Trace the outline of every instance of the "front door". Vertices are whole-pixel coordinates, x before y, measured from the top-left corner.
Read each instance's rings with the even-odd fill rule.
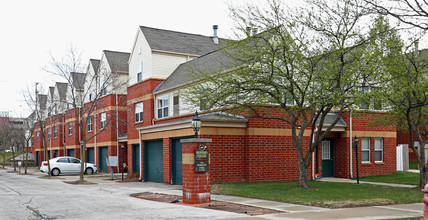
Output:
[[[333,155],[334,155],[333,145],[331,140],[326,140],[322,141],[322,176],[325,177],[334,177],[334,159]]]
[[[99,147],[99,172],[107,173],[108,171],[107,161],[106,160],[108,156],[108,147]]]
[[[180,139],[173,139],[172,141],[171,152],[172,150],[171,157],[171,167],[173,184],[178,185],[182,185],[182,143],[181,145]]]
[[[135,173],[139,172],[140,170],[140,159],[141,161],[140,154],[140,148],[139,144],[133,144],[132,147],[132,172]]]
[[[40,155],[40,151],[37,151],[36,154],[36,166],[39,166]]]

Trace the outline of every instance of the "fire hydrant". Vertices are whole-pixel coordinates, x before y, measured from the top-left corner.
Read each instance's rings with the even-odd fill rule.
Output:
[[[424,204],[424,218],[422,219],[427,220],[428,220],[428,184],[426,184],[424,188],[420,191],[424,192],[424,199],[423,197],[422,201]]]

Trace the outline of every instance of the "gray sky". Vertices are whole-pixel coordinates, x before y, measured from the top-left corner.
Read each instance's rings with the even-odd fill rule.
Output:
[[[211,36],[213,23],[219,25],[218,33],[220,37],[232,36],[231,28],[232,23],[228,16],[228,7],[225,0],[152,0],[148,1],[140,0],[125,0],[119,1],[103,0],[14,0],[12,1],[0,1],[0,55],[1,59],[0,86],[0,111],[9,111],[11,116],[20,117],[28,117],[29,110],[22,97],[21,91],[29,87],[33,88],[35,82],[40,82],[46,92],[48,86],[55,85],[51,75],[41,69],[50,61],[49,52],[56,57],[62,57],[71,44],[83,53],[82,59],[85,63],[91,58],[100,59],[102,49],[130,52],[139,25]]]

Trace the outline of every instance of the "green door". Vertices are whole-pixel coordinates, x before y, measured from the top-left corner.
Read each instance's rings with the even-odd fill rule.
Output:
[[[38,150],[36,153],[36,166],[40,166],[39,163],[40,157],[40,153]]]
[[[171,153],[171,168],[172,180],[173,184],[178,185],[182,185],[182,145],[180,141],[180,139],[174,139],[172,140]]]
[[[51,151],[49,150],[47,151],[48,159],[51,159]]]
[[[94,163],[94,148],[86,148],[86,162],[89,163]]]
[[[67,156],[74,157],[75,155],[75,150],[73,149],[67,149]]]
[[[145,181],[162,183],[163,181],[163,142],[161,141],[148,141],[144,142],[144,171]]]
[[[331,140],[326,140],[322,141],[322,176],[325,177],[334,177],[334,159],[333,155],[334,155],[333,145]]]
[[[58,150],[54,150],[53,153],[53,158],[59,157],[58,156]]]
[[[132,172],[135,173],[139,172],[140,170],[140,149],[139,144],[133,144],[132,147]]]
[[[108,172],[108,168],[107,164],[106,159],[108,155],[108,147],[99,147],[99,172],[103,172],[106,173]]]

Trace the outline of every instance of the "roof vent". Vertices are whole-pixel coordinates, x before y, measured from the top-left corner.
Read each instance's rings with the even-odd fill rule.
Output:
[[[218,45],[219,41],[217,34],[218,26],[219,25],[213,25],[213,35],[212,39],[216,45],[217,43]]]

